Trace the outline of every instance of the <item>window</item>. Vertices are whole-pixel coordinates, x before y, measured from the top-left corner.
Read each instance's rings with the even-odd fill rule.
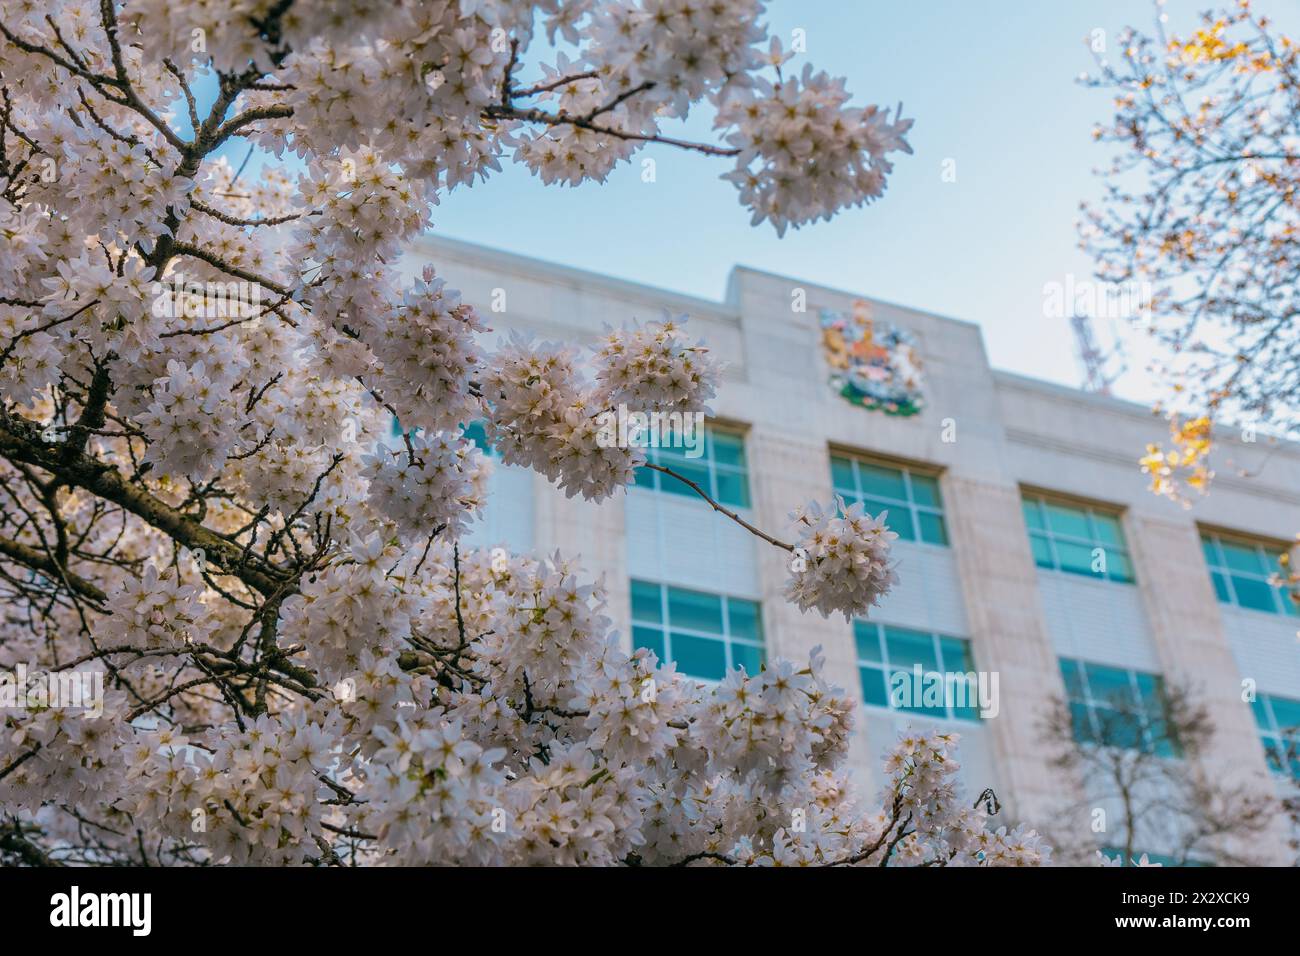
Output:
[[[1270,767],[1275,773],[1288,774],[1300,784],[1300,701],[1259,694],[1252,705]]]
[[[1286,566],[1281,563],[1283,549],[1267,547],[1253,542],[1206,533],[1201,536],[1202,546],[1219,602],[1272,613],[1300,616],[1300,609],[1290,597],[1286,587],[1273,585],[1270,580],[1273,575],[1284,574]]]
[[[500,455],[488,440],[486,432],[485,422],[480,419],[463,426],[463,437],[477,446],[481,453],[486,457],[499,459]]]
[[[1162,678],[1156,675],[1064,658],[1060,658],[1060,666],[1065,682],[1075,741],[1140,751],[1168,757],[1181,755],[1167,722]]]
[[[532,471],[518,466],[495,467],[487,481],[487,506],[481,511],[462,540],[462,547],[493,548],[501,544],[520,554],[532,552],[535,514]],[[474,420],[462,426],[463,437],[474,444],[485,457],[500,462],[501,454],[488,442],[484,420]]]
[[[477,447],[485,457],[500,459],[500,455],[487,439],[485,420],[479,419],[461,426],[463,438],[471,442]],[[393,447],[403,447],[403,436],[404,432],[397,417],[391,417],[389,437]],[[421,429],[411,429],[411,435],[418,433]]]
[[[1090,507],[1065,503],[1035,495],[1023,495],[1022,507],[1036,564],[1040,567],[1127,583],[1134,582],[1133,570],[1118,516],[1095,510]]]
[[[938,480],[933,476],[917,473],[905,468],[894,468],[847,456],[831,455],[832,478],[835,494],[844,498],[846,504],[862,503],[867,513],[875,517],[882,511],[888,511],[887,526],[904,540],[940,545],[948,544]]]
[[[679,474],[694,481],[716,501],[737,508],[750,508],[744,440],[740,434],[707,428],[704,433],[703,453],[694,459],[686,456],[688,449],[679,447],[646,447],[647,459],[651,463],[671,468]],[[648,468],[639,468],[635,484],[644,488],[693,497],[697,494],[684,483]]]
[[[979,711],[978,686],[956,680],[948,675],[964,675],[974,673],[969,641],[860,620],[853,623],[858,665],[864,700],[868,706],[883,707],[948,719],[977,720]],[[920,689],[915,687],[915,667],[920,664],[922,675],[941,675],[947,680],[942,686],[953,688],[937,706],[932,697],[927,704],[924,683]],[[890,691],[895,687],[902,687],[901,699]],[[933,680],[925,683],[937,686]]]
[[[675,660],[681,673],[700,680],[721,681],[729,670],[742,666],[751,677],[759,672],[766,661],[759,603],[745,599],[701,592],[633,579],[631,584],[633,645],[653,650],[661,661]]]
[[[1121,866],[1133,866],[1132,860],[1140,860],[1145,855],[1149,864],[1157,864],[1163,867],[1207,867],[1213,865],[1200,860],[1189,859],[1184,862],[1177,857],[1164,854],[1150,853],[1134,849],[1131,858],[1126,858],[1122,847],[1105,846],[1101,848],[1101,852],[1112,860],[1119,858]]]

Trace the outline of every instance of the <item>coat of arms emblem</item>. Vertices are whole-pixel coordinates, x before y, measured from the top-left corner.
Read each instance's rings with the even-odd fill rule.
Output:
[[[909,416],[918,413],[923,407],[921,361],[912,335],[890,323],[874,319],[868,302],[856,300],[849,314],[826,309],[820,312],[823,352],[831,372],[829,383],[834,390],[851,403],[892,415]]]

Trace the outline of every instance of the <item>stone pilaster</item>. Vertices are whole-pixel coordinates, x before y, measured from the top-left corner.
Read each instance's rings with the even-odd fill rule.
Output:
[[[793,542],[795,536],[788,514],[793,508],[816,500],[824,506],[833,501],[828,448],[819,437],[804,438],[787,432],[755,427],[748,436],[747,451],[751,475],[761,475],[763,480],[750,483],[754,498],[754,524],[780,540]],[[830,683],[845,689],[861,706],[861,692],[851,625],[841,614],[826,618],[815,612],[803,613],[782,595],[789,573],[790,553],[760,541],[759,570],[765,630],[769,657],[804,662],[813,648],[820,645],[826,661],[825,676]],[[864,788],[863,796],[872,796],[874,784],[879,778],[880,755],[872,752],[861,724],[851,743],[849,759],[855,778]]]
[[[1252,712],[1242,698],[1241,676],[1224,631],[1218,604],[1200,544],[1197,526],[1191,521],[1131,513],[1126,517],[1127,533],[1146,614],[1166,682],[1184,689],[1207,710],[1215,732],[1191,772],[1230,789],[1245,788],[1271,794],[1273,788]],[[1288,865],[1286,822],[1279,816],[1270,839],[1251,839],[1248,846],[1239,838],[1226,840],[1220,849],[1233,856],[1245,856],[1270,865]]]
[[[579,559],[584,579],[603,575],[608,597],[606,613],[613,621],[625,648],[630,648],[630,598],[626,548],[625,491],[599,504],[577,497],[567,498],[539,474],[534,477],[534,489],[538,505],[536,516],[536,540],[545,545],[537,549],[537,558],[549,558],[557,549],[565,559]]]
[[[1064,697],[1064,687],[1040,603],[1036,569],[1022,515],[1019,490],[1015,486],[993,484],[949,474],[942,480],[946,515],[960,574],[976,668],[999,673],[999,714],[982,722],[992,739],[1004,792],[999,794],[1011,818],[1042,827],[1055,822],[1055,815],[1081,792],[1081,783],[1050,763],[1054,750],[1042,727],[1054,699]]]

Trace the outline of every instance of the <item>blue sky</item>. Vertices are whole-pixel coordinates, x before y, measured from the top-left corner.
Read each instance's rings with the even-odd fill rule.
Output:
[[[778,238],[768,224],[752,228],[730,185],[716,178],[728,169],[727,162],[665,147],[649,147],[657,165],[655,183],[642,182],[639,161],[616,170],[605,184],[548,188],[512,162],[487,182],[446,196],[433,217],[438,234],[712,299],[721,299],[731,266],[742,264],[978,323],[994,366],[1071,385],[1082,382],[1067,320],[1044,315],[1044,283],[1091,277],[1092,261],[1077,248],[1078,203],[1102,195],[1094,170],[1107,164],[1109,153],[1090,138],[1093,125],[1108,119],[1110,97],[1077,84],[1079,73],[1095,67],[1085,40],[1099,27],[1111,47],[1126,24],[1150,31],[1157,11],[1147,0],[942,0],[900,3],[883,0],[769,0],[767,22],[788,44],[792,29],[805,30],[808,58],[819,68],[846,76],[857,103],[899,104],[916,122],[909,137],[915,154],[899,158],[883,200]],[[1130,371],[1116,385],[1117,394],[1146,402],[1159,394],[1146,381],[1138,343],[1131,343]],[[1209,0],[1170,0],[1165,6],[1173,32],[1188,32]],[[1294,31],[1298,12],[1290,0],[1257,0],[1256,7],[1279,16]],[[707,107],[683,131],[688,135],[709,139]],[[944,161],[955,160],[956,182],[943,181]],[[1098,326],[1104,341],[1116,327],[1113,322]],[[229,151],[236,165],[243,157],[242,143]]]
[[[915,155],[900,158],[883,201],[779,238],[767,224],[752,228],[730,185],[717,180],[726,162],[654,146],[657,182],[642,183],[639,164],[619,169],[608,182],[571,189],[543,187],[519,167],[446,199],[434,216],[437,233],[704,297],[721,298],[729,269],[738,263],[980,323],[993,365],[1071,385],[1082,381],[1066,320],[1043,316],[1043,283],[1091,276],[1091,262],[1076,246],[1075,224],[1080,200],[1101,195],[1092,170],[1107,163],[1105,148],[1091,141],[1092,124],[1107,119],[1109,96],[1076,84],[1077,75],[1094,66],[1084,39],[1101,27],[1111,43],[1125,24],[1150,29],[1156,13],[1146,0],[934,0],[925,4],[843,0],[772,0],[767,21],[786,41],[796,26],[806,30],[808,58],[818,67],[847,77],[856,102],[901,103],[916,122],[910,138]],[[1165,7],[1176,30],[1192,25],[1207,0],[1173,0]],[[1130,398],[1149,398],[1139,362],[1116,390]],[[942,182],[941,163],[956,160],[957,182]]]

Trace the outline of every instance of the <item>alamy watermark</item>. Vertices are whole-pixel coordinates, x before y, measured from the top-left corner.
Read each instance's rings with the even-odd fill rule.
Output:
[[[999,712],[999,672],[951,672],[925,671],[920,664],[915,664],[911,672],[897,671],[892,674],[889,681],[891,706],[896,709],[927,708],[957,710],[977,708],[982,719],[993,719]]]
[[[201,281],[190,279],[178,272],[161,281],[151,283],[152,315],[156,318],[176,317],[189,318],[246,319],[255,317],[262,312],[262,291],[260,283],[241,281]]]
[[[151,931],[151,894],[138,892],[126,893],[90,892],[82,893],[77,885],[73,885],[68,893],[56,893],[50,898],[51,911],[49,919],[51,926],[58,928],[97,927],[129,927],[135,937],[149,936]]]
[[[654,448],[664,447],[682,449],[685,458],[694,459],[703,456],[705,436],[704,416],[702,412],[647,412],[631,411],[623,403],[616,408],[601,412],[595,418],[598,428],[596,439],[599,448],[627,448],[631,447]]]
[[[103,715],[104,693],[103,670],[75,669],[52,672],[29,672],[26,664],[18,663],[13,671],[0,670],[0,712],[54,709],[75,709],[83,711],[82,718],[97,718]]]
[[[1115,319],[1150,318],[1154,292],[1153,284],[1145,281],[1105,282],[1087,278],[1078,279],[1071,273],[1066,273],[1064,282],[1052,281],[1045,283],[1042,290],[1044,316],[1051,318],[1069,318],[1078,314],[1100,319]]]

